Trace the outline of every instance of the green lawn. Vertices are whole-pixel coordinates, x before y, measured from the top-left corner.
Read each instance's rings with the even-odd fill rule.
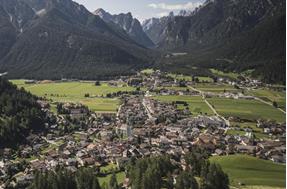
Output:
[[[210,69],[210,70],[214,75],[218,77],[229,78],[235,80],[237,79],[239,75],[238,73],[228,72],[224,72],[214,69]]]
[[[262,89],[259,89],[248,91],[249,94],[256,96],[266,101],[272,102],[275,101],[277,102],[280,108],[285,109],[286,109],[286,94],[283,92],[281,92],[265,88],[260,88]]]
[[[183,75],[179,74],[167,74],[167,76],[171,77],[178,80],[192,81],[192,76]]]
[[[223,169],[229,176],[230,181],[232,186],[238,186],[239,182],[243,183],[247,186],[253,186],[251,185],[278,187],[284,187],[286,181],[285,176],[286,178],[285,170],[286,166],[281,164],[276,164],[270,161],[259,159],[251,156],[243,155],[232,155],[230,156],[215,156],[210,158],[211,162],[217,163],[221,165]]]
[[[104,82],[101,86],[95,86],[93,82],[62,82],[58,83],[36,84],[25,84],[23,80],[13,80],[11,81],[19,87],[24,87],[28,91],[29,91],[33,94],[38,96],[45,97],[54,101],[55,102],[70,102],[81,103],[88,106],[92,111],[101,112],[115,112],[120,102],[118,99],[105,98],[106,94],[121,91],[131,91],[135,89],[131,87],[118,87],[110,86]],[[89,94],[91,96],[88,98],[84,98],[85,94]]]
[[[237,130],[229,129],[226,134],[230,135],[234,135],[245,136],[246,132],[244,131]]]
[[[105,166],[100,167],[100,171],[102,172],[107,171],[112,171],[112,170],[117,168],[117,165],[112,163],[109,164]]]
[[[105,183],[108,184],[112,175],[113,174],[110,174],[105,177],[98,177],[99,182],[101,186]],[[124,182],[125,177],[125,173],[124,172],[120,172],[116,174],[117,181],[119,184]]]
[[[192,81],[192,76],[177,74],[167,74],[167,76],[169,76],[175,79],[179,80]],[[199,82],[209,82],[209,83],[213,82],[213,79],[209,77],[199,76],[194,77],[197,78],[198,78]]]
[[[238,92],[239,90],[234,88],[232,85],[222,84],[203,83],[198,83],[193,86],[193,87],[202,91],[207,92],[221,93],[226,92]]]
[[[211,103],[219,114],[225,117],[230,117],[230,116],[243,118],[244,119],[254,120],[259,119],[273,119],[279,122],[284,122],[285,120],[285,114],[280,111],[277,109],[271,106],[255,100],[234,99],[220,98],[208,98],[207,100]]]
[[[185,91],[190,88],[186,87],[182,87],[176,86],[171,86],[169,87],[157,87],[157,89],[165,89],[177,91]]]
[[[180,96],[173,95],[169,96],[157,96],[152,98],[165,102],[168,102],[183,101],[187,102],[189,105],[189,109],[193,115],[198,115],[201,113],[205,114],[206,113],[209,115],[213,115],[213,113],[204,101],[203,101],[201,96]],[[178,108],[184,108],[184,106],[179,105]]]
[[[142,70],[141,73],[149,75],[154,73],[154,70],[152,69],[144,69],[146,70]]]
[[[198,78],[199,82],[204,82],[213,83],[213,79],[209,77],[208,77],[207,77],[200,76],[195,78]]]

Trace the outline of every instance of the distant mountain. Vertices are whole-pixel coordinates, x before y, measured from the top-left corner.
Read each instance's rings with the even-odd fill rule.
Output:
[[[144,30],[153,40],[160,49],[170,52],[187,52],[187,55],[178,59],[174,62],[176,67],[189,65],[190,66],[194,65],[208,68],[213,67],[225,70],[242,71],[249,69],[254,69],[254,75],[258,76],[268,82],[285,81],[285,69],[286,65],[285,60],[286,55],[285,46],[285,16],[286,14],[285,9],[286,3],[282,0],[208,0],[202,6],[197,9],[189,16],[177,16],[172,19],[167,16],[157,20],[152,20],[153,24],[148,24],[145,22]],[[159,33],[161,35],[153,35]],[[171,66],[169,61],[168,66]]]
[[[58,79],[62,77],[70,78],[72,77],[76,78],[89,79],[104,78],[115,75],[130,73],[150,63],[151,52],[135,43],[125,32],[120,32],[105,22],[98,16],[91,14],[85,7],[70,0],[0,0],[0,62],[0,72],[8,72],[9,77],[17,78]]]
[[[163,41],[166,37],[167,27],[169,23],[171,23],[174,19],[175,18],[173,13],[172,11],[169,15],[161,18],[152,18],[144,21],[142,25],[144,31],[153,42],[156,46],[160,41]]]
[[[99,16],[100,17],[105,21],[108,23],[110,23],[111,22],[115,24],[125,31],[131,38],[132,39],[139,44],[144,46],[150,48],[154,47],[154,45],[150,38],[149,38],[143,30],[141,25],[139,21],[135,18],[134,19],[131,13],[124,14],[112,15],[104,10],[102,9],[97,9],[94,13],[94,14]]]

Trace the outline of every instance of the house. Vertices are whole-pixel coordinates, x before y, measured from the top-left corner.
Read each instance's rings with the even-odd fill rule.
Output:
[[[121,135],[122,134],[124,136],[131,137],[132,133],[132,130],[130,126],[126,124],[122,124],[118,129],[117,127],[117,133]]]
[[[209,134],[202,134],[195,140],[197,141],[193,142],[193,145],[199,146],[208,150],[213,151],[216,149],[217,141],[215,137]]]
[[[38,160],[40,159],[37,159],[30,161],[31,168],[34,170],[46,170],[47,168],[47,167],[44,161]]]
[[[66,160],[65,164],[68,166],[73,166],[77,167],[78,161],[74,158],[70,158]]]
[[[215,152],[215,154],[220,156],[225,154],[223,150],[220,149],[216,149]]]
[[[95,164],[95,160],[93,158],[89,157],[88,158],[80,159],[79,162],[82,166],[90,166]]]
[[[244,153],[252,154],[252,153],[256,152],[257,148],[256,146],[246,145],[235,145],[235,149],[237,152]]]
[[[286,155],[285,154],[281,156],[279,155],[274,155],[270,157],[270,160],[276,163],[286,163]]]

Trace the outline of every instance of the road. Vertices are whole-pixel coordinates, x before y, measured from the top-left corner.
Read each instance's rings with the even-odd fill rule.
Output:
[[[264,101],[264,100],[257,97],[255,97],[255,100],[259,101],[266,104],[271,106],[274,107],[272,103],[270,102]],[[279,108],[277,108],[277,109],[285,114],[287,113],[283,110],[284,109]]]
[[[118,109],[116,116],[118,119],[122,106],[124,105],[122,104],[121,104]]]
[[[153,117],[150,111],[150,108],[149,110],[147,103],[146,105],[146,100],[144,97],[142,103],[147,113],[149,119],[152,119]]]
[[[230,124],[229,120],[226,119],[222,116],[218,114],[218,113],[211,104],[207,101],[205,97],[204,92],[191,86],[187,86],[194,91],[199,92],[202,97],[202,98],[204,101],[206,103],[216,116],[220,117],[223,121],[224,120],[227,126],[230,126]]]

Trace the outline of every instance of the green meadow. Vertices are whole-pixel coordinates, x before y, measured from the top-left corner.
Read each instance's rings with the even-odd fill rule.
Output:
[[[171,77],[178,80],[192,81],[192,76],[183,75],[179,74],[167,74],[167,76]]]
[[[179,91],[185,91],[190,88],[186,87],[182,87],[176,86],[172,86],[170,87],[157,87],[157,89],[165,89]]]
[[[209,83],[198,83],[193,86],[193,87],[199,90],[206,92],[220,93],[227,92],[238,92],[239,90],[234,88],[232,85],[223,84]]]
[[[192,76],[185,75],[179,74],[167,74],[167,76],[171,77],[178,80],[192,81]],[[195,79],[196,77],[199,81],[200,82],[205,82],[212,83],[213,81],[213,79],[209,77],[201,76],[195,76]]]
[[[213,79],[209,77],[200,76],[195,78],[198,78],[199,82],[202,82],[213,83]]]
[[[228,72],[224,72],[214,69],[210,69],[210,70],[214,75],[218,77],[229,78],[235,80],[237,79],[239,75],[238,73]]]
[[[135,89],[131,87],[118,87],[110,86],[106,83],[102,83],[101,86],[97,86],[92,82],[63,82],[55,83],[33,84],[25,84],[25,80],[13,80],[11,81],[19,87],[21,87],[35,95],[49,99],[50,99],[54,102],[68,102],[81,103],[89,107],[92,111],[101,112],[115,112],[118,107],[120,103],[119,99],[115,98],[106,98],[107,93],[112,93],[120,91],[132,91]],[[85,94],[89,94],[90,97],[85,97]]]
[[[203,100],[201,96],[181,96],[171,95],[169,96],[160,96],[152,97],[155,99],[164,102],[169,102],[169,103],[177,101],[183,101],[188,103],[188,105],[190,112],[194,115],[198,115],[202,113],[202,114],[213,115],[213,112]],[[185,107],[182,105],[178,105],[179,110],[180,109],[182,109]]]
[[[110,163],[108,165],[100,167],[100,171],[103,173],[107,172],[111,172],[115,171],[118,167],[116,164]],[[98,177],[100,185],[102,186],[104,184],[108,184],[111,178],[112,174],[109,174],[104,177]],[[123,183],[125,178],[125,174],[122,170],[121,172],[116,173],[116,176],[118,183]]]
[[[285,114],[280,111],[277,109],[271,106],[255,100],[235,99],[221,98],[215,97],[217,98],[208,98],[209,103],[213,105],[217,112],[221,115],[225,117],[239,117],[243,119],[253,120],[262,119],[266,119],[275,120],[279,122],[284,122],[285,120]]]
[[[283,92],[273,90],[265,88],[260,88],[262,89],[251,90],[247,92],[252,95],[253,95],[262,99],[268,102],[273,102],[273,101],[277,102],[279,107],[285,110],[286,108],[286,94]]]
[[[154,73],[155,71],[152,69],[146,69],[141,71],[142,74],[146,74],[149,75]]]
[[[98,177],[99,183],[101,186],[107,184],[109,184],[112,174],[110,174],[104,177]],[[125,173],[123,171],[121,172],[116,173],[116,175],[117,181],[119,184],[124,182],[125,177]]]
[[[273,163],[272,161],[264,160],[254,157],[246,155],[231,155],[229,156],[215,156],[210,158],[211,162],[220,164],[225,172],[228,174],[231,186],[239,187],[239,183],[244,184],[246,188],[253,188],[252,186],[259,189],[259,188],[280,187],[284,188],[286,180],[286,174],[285,170],[287,165]]]

